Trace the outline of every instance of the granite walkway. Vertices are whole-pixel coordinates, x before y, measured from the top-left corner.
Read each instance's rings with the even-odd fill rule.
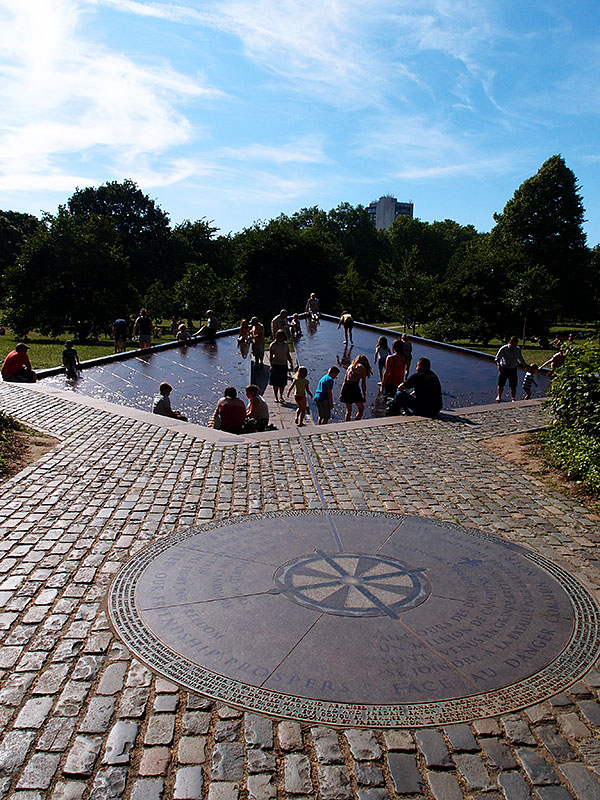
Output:
[[[378,800],[384,798],[590,800],[600,799],[600,673],[593,670],[565,692],[520,712],[437,729],[343,730],[307,726],[248,713],[193,695],[154,675],[132,657],[111,633],[105,611],[107,588],[122,564],[149,541],[204,520],[245,513],[322,507],[314,475],[329,508],[399,511],[482,529],[523,544],[575,572],[598,601],[600,589],[598,518],[580,505],[490,453],[481,443],[487,436],[539,428],[546,420],[538,403],[509,404],[448,415],[437,421],[416,420],[306,429],[301,440],[293,429],[256,439],[205,438],[196,426],[165,424],[148,414],[130,412],[24,387],[0,383],[0,407],[26,423],[59,438],[59,446],[4,485],[0,507],[0,633],[0,798],[19,800],[206,798],[212,800],[304,798]]]

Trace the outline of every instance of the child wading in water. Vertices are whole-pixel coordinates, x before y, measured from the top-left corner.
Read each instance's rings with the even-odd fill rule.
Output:
[[[522,387],[524,392],[524,399],[528,400],[531,396],[532,384],[536,386],[538,385],[534,378],[538,371],[538,368],[536,364],[531,364],[528,368],[523,379]]]
[[[309,388],[309,382],[307,378],[308,370],[303,366],[299,366],[288,391],[287,396],[290,396],[292,389],[295,389],[295,400],[297,405],[297,409],[295,417],[295,424],[299,426],[303,426],[307,408],[307,394],[312,398],[313,396]]]
[[[383,336],[380,336],[375,349],[373,365],[378,367],[380,382],[382,382],[387,357],[391,355],[388,343],[387,337]]]

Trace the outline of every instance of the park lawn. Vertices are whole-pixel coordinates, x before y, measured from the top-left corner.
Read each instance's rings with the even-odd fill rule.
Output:
[[[534,363],[539,366],[552,358],[557,348],[543,349],[533,342],[527,342],[522,348],[523,357],[528,364]],[[498,350],[505,342],[498,339],[493,339],[486,345],[465,339],[458,339],[447,343],[481,352],[491,354],[495,356]],[[573,326],[557,325],[550,329],[550,336],[557,336],[565,342],[570,333],[580,333],[586,338],[596,332],[593,326],[580,324]],[[402,330],[402,323],[386,322],[384,323],[374,323],[378,326],[398,331]],[[416,335],[420,335],[418,325]],[[577,343],[577,337],[574,342]]]
[[[44,336],[34,331],[24,340],[18,339],[8,328],[5,335],[0,337],[0,359],[3,360],[7,354],[13,350],[19,341],[23,341],[30,347],[29,356],[34,370],[38,370],[60,366],[62,362],[62,354],[68,335],[58,338]],[[114,350],[114,340],[103,335],[95,344],[86,344],[74,343],[74,347],[77,351],[80,361],[93,359],[113,354]],[[171,334],[154,336],[154,343],[172,341]],[[127,350],[137,349],[138,344],[129,340]]]

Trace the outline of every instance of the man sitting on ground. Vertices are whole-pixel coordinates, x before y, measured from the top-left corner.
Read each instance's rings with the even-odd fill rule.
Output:
[[[443,405],[441,385],[438,376],[431,370],[430,359],[423,357],[417,363],[416,372],[404,382],[398,386],[398,390],[388,410],[388,414],[406,413],[433,418],[437,416]]]
[[[173,389],[173,388],[168,382],[162,382],[159,387],[159,393],[154,397],[153,406],[153,413],[178,419],[183,421],[187,421],[187,417],[175,410],[171,409],[170,395]]]
[[[237,390],[233,387],[229,386],[224,391],[224,395],[218,402],[212,418],[213,427],[229,433],[240,434],[244,426],[246,419],[246,409],[245,405],[241,399],[237,398]]]
[[[9,382],[18,382],[31,383],[36,382],[37,378],[36,373],[33,371],[27,351],[31,348],[23,343],[18,343],[13,351],[10,352],[5,358],[1,368],[1,372],[3,380]]]

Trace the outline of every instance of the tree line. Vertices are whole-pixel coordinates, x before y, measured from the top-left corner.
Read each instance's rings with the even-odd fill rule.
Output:
[[[209,307],[214,308],[224,324],[238,325],[240,318],[255,315],[268,320],[284,305],[290,311],[301,311],[310,292],[317,292],[324,310],[336,313],[346,309],[363,321],[395,320],[411,331],[419,324],[430,338],[449,341],[464,337],[481,344],[516,331],[544,340],[555,321],[597,321],[600,296],[600,247],[588,248],[583,228],[584,210],[577,180],[560,155],[554,155],[515,191],[488,234],[449,219],[430,223],[399,216],[388,230],[376,230],[365,207],[344,203],[327,212],[315,207],[256,223],[236,234],[222,235],[206,218],[171,226],[168,215],[130,180],[77,190],[55,214],[45,214],[40,218],[11,211],[0,212],[0,288],[5,322],[21,337],[34,330],[56,336],[94,325],[95,331],[108,331],[114,318],[133,315],[143,305],[154,318],[202,318]]]

